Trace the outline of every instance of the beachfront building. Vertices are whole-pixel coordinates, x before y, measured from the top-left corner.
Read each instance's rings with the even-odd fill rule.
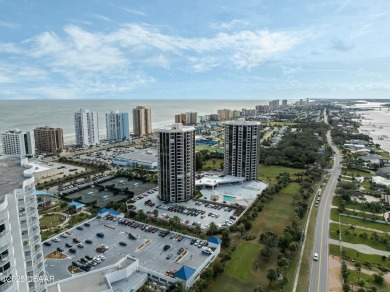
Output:
[[[195,125],[197,122],[197,112],[186,112],[188,113],[183,113],[175,115],[175,123],[181,123],[184,125]]]
[[[136,137],[141,137],[150,135],[153,131],[152,132],[151,113],[151,109],[143,106],[137,106],[133,111],[133,135]]]
[[[227,109],[220,109],[222,110],[217,110],[217,114],[218,114],[220,120],[228,120],[232,118],[233,116],[233,112],[231,110]]]
[[[282,108],[287,108],[288,105],[287,100],[282,100]]]
[[[5,156],[0,158],[0,163],[2,166],[0,169],[0,269],[1,273],[0,282],[0,291],[16,291],[20,292],[35,291],[37,292],[46,291],[44,260],[42,249],[38,214],[34,183],[33,168],[30,167],[26,158],[22,159],[14,157],[9,157]],[[11,281],[5,281],[8,277]],[[20,279],[15,281],[11,279]]]
[[[106,113],[106,128],[107,138],[105,138],[109,141],[125,141],[129,140],[129,120],[128,113],[121,113],[117,110],[113,111],[109,112],[111,113]]]
[[[159,193],[159,198],[164,201],[173,202],[179,202],[186,201],[192,198],[195,192],[195,128],[190,126],[184,126],[180,123],[176,123],[169,127],[157,130],[159,139],[158,144],[158,163],[159,171],[158,175]]]
[[[226,175],[230,175],[238,177],[245,177],[247,181],[257,180],[258,176],[258,170],[260,151],[260,123],[252,121],[247,121],[243,118],[241,118],[236,121],[232,121],[225,123],[224,160],[224,171]]]
[[[57,128],[45,126],[46,127],[39,127],[34,129],[34,135],[36,151],[39,153],[52,154],[57,154],[62,152],[64,148],[63,130],[61,128]]]
[[[33,133],[30,131],[25,132],[18,129],[14,129],[1,133],[1,139],[3,147],[3,154],[6,155],[22,157],[31,157],[35,155],[35,141]]]
[[[74,119],[75,127],[76,141],[76,145],[80,147],[86,147],[99,144],[98,116],[97,112],[90,112],[89,109],[85,109],[81,108],[79,112],[75,113]]]
[[[258,114],[263,113],[268,113],[270,109],[269,106],[270,105],[257,105],[255,108]]]
[[[279,100],[271,100],[273,101],[269,101],[269,109],[270,111],[274,111],[279,109]]]

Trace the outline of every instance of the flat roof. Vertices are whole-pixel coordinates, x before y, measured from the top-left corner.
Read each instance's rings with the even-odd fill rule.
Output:
[[[157,163],[158,159],[157,158],[157,149],[145,149],[147,150],[132,149],[130,152],[116,156],[114,159],[129,160],[145,162],[153,163]]]
[[[97,269],[111,266],[116,264],[122,259],[127,256],[131,256],[139,260],[139,266],[146,268],[160,274],[165,275],[167,271],[177,271],[184,265],[197,269],[212,255],[205,255],[200,248],[190,244],[192,237],[187,235],[180,235],[184,238],[178,242],[178,237],[179,233],[171,231],[166,237],[159,237],[160,227],[156,233],[147,232],[143,230],[125,225],[110,220],[93,218],[90,222],[90,227],[83,226],[83,224],[78,224],[84,229],[79,231],[76,227],[68,230],[72,235],[65,238],[60,236],[56,236],[60,241],[55,243],[49,239],[51,246],[42,245],[43,253],[45,257],[59,247],[63,248],[67,258],[63,259],[53,259],[45,258],[45,266],[48,276],[54,276],[54,282],[72,277],[67,268],[72,262],[80,259],[88,255],[92,257],[98,255],[96,248],[102,244],[106,244],[109,248],[104,254],[105,260],[91,269],[87,274],[92,273]],[[73,240],[74,236],[80,239],[84,246],[83,248],[77,247]],[[71,244],[76,249],[76,253],[71,254],[65,246],[66,243]],[[178,250],[182,247],[186,254],[179,259]],[[138,239],[134,240],[129,238],[128,233],[139,235]],[[100,238],[95,235],[99,232],[104,232],[104,237]],[[170,245],[169,251],[163,251],[165,245]],[[118,243],[122,241],[126,242],[127,246],[122,246]],[[92,244],[84,243],[86,239],[92,240]],[[171,253],[174,255],[169,259],[165,258]],[[95,281],[95,276],[91,276],[91,281]],[[70,288],[61,291],[72,291]],[[100,277],[97,282],[104,280]]]
[[[21,159],[14,157],[2,156],[0,159],[0,196],[8,194],[12,192],[16,189],[22,188],[22,182],[26,179],[23,175],[25,168],[21,166]]]
[[[226,175],[221,177],[216,175],[211,175],[213,176],[206,176],[200,179],[195,180],[195,185],[197,186],[201,186],[205,185],[210,186],[215,186],[219,184],[234,183],[238,183],[243,182],[245,181],[245,177],[237,177],[229,175]]]

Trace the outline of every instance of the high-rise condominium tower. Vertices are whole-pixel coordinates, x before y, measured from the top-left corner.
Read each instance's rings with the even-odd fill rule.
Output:
[[[148,135],[152,134],[151,112],[151,109],[147,108],[143,106],[137,106],[133,111],[133,130],[134,136],[139,137],[147,136]]]
[[[271,100],[273,101],[269,101],[269,109],[270,111],[274,111],[278,109],[279,109],[279,100]]]
[[[85,109],[81,108],[79,112],[75,113],[75,126],[76,142],[77,146],[84,147],[99,144],[98,116],[96,112],[90,112],[89,109]]]
[[[33,132],[29,131],[24,132],[18,129],[12,129],[14,130],[9,130],[5,132],[1,133],[1,137],[3,148],[3,154],[8,155],[23,157],[35,156],[35,144]]]
[[[188,113],[183,113],[175,115],[175,123],[181,123],[184,125],[193,125],[197,124],[197,112],[186,112]]]
[[[63,130],[60,128],[55,128],[46,126],[44,127],[39,127],[34,129],[35,146],[38,153],[56,154],[62,152],[64,148]]]
[[[186,127],[179,123],[177,123],[168,128],[159,129],[158,134],[159,140],[158,144],[159,186],[159,198],[164,201],[173,202],[179,202],[186,201],[193,197],[195,190],[195,128],[190,126]]]
[[[7,291],[20,292],[35,291],[37,292],[46,291],[44,259],[41,243],[39,220],[34,183],[33,169],[27,165],[27,159],[13,158],[5,156],[0,158],[0,270],[0,291]]]
[[[224,170],[225,174],[240,177],[244,177],[248,180],[257,180],[258,176],[258,170],[260,150],[260,127],[259,123],[252,121],[246,121],[242,118],[238,119],[239,120],[225,123],[225,135],[224,158]]]
[[[129,140],[129,122],[128,113],[121,113],[117,110],[115,111],[111,111],[110,113],[106,113],[106,124],[107,140],[114,141],[122,141]]]

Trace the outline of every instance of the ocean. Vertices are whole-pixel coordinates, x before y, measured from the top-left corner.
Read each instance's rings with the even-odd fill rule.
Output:
[[[230,109],[242,110],[243,108],[252,109],[257,105],[263,105],[268,104],[269,100],[0,100],[0,132],[15,128],[23,130],[32,130],[37,127],[46,126],[58,127],[63,129],[65,142],[70,143],[75,140],[74,133],[74,113],[78,111],[81,107],[87,108],[98,113],[100,137],[105,137],[105,114],[112,110],[116,110],[129,113],[130,131],[132,131],[132,109],[140,105],[145,106],[152,109],[152,121],[154,129],[174,122],[174,115],[184,112],[196,112],[200,115],[216,113],[218,109]],[[289,99],[289,103],[295,102]]]
[[[361,120],[362,124],[359,131],[370,136],[373,138],[373,142],[380,145],[383,150],[390,152],[390,112],[387,107],[380,110],[379,109],[364,111]],[[378,107],[384,103],[374,102],[367,102],[363,103],[357,104],[351,107],[358,108]]]

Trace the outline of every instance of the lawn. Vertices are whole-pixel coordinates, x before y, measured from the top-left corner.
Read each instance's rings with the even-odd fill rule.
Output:
[[[341,174],[344,175],[359,177],[371,177],[374,176],[370,173],[356,170],[349,170],[345,168],[343,168]]]
[[[223,159],[210,159],[205,161],[203,166],[202,169],[208,171],[208,170],[217,169],[223,168]]]
[[[357,227],[359,226],[363,227],[368,228],[379,230],[386,232],[390,232],[390,225],[372,222],[368,220],[359,219],[355,218],[351,218],[343,216],[340,216],[341,223],[350,224],[351,224]],[[338,222],[339,218],[337,209],[333,208],[331,211],[331,220]],[[367,217],[372,216],[367,214]]]
[[[267,231],[271,231],[280,235],[282,234],[284,229],[287,224],[293,220],[295,215],[293,203],[293,195],[299,193],[300,185],[297,183],[290,183],[289,185],[273,196],[273,200],[266,205],[263,211],[259,213],[258,218],[254,221],[251,229],[247,234],[258,237],[262,233]]]
[[[358,252],[355,250],[350,248],[344,247],[343,248],[344,252],[345,250],[345,255],[346,259],[351,260],[364,262],[368,262],[372,264],[377,264],[385,267],[390,268],[390,262],[389,260],[383,261],[381,256],[379,255],[371,255]],[[329,247],[329,253],[336,256],[340,256],[340,247],[337,245],[330,244]]]
[[[208,146],[198,145],[200,146],[195,146],[195,150],[197,151],[206,150],[211,152],[216,151],[222,151],[225,149],[222,147],[214,147]]]
[[[270,184],[271,185],[275,184],[277,180],[276,178],[280,173],[287,172],[291,175],[295,175],[297,173],[302,172],[305,170],[288,167],[281,166],[269,165],[260,164],[259,167],[259,179],[264,181]]]
[[[257,243],[249,242],[244,242],[238,246],[234,254],[234,257],[230,260],[226,266],[226,272],[231,276],[240,280],[245,281],[253,281],[253,270],[252,272],[253,262],[254,258],[256,258],[260,251],[261,245]]]
[[[293,220],[295,215],[292,196],[299,191],[299,183],[290,183],[289,185],[273,196],[273,200],[269,202],[265,205],[264,209],[253,222],[252,229],[246,234],[256,236],[254,240],[250,242],[236,239],[234,241],[237,247],[226,267],[225,272],[210,283],[206,290],[210,292],[217,291],[228,291],[253,292],[254,288],[261,284],[265,289],[269,289],[266,274],[267,269],[277,267],[277,255],[276,251],[267,261],[260,257],[259,252],[263,246],[257,243],[260,234],[267,231],[271,231],[281,235],[286,225]],[[283,269],[283,274],[287,276],[289,282],[284,291],[289,291],[293,283],[293,273],[296,266],[296,256],[292,261],[287,271]],[[257,263],[258,271],[253,270]],[[284,167],[276,167],[280,170]]]
[[[84,213],[80,213],[78,214],[72,215],[70,220],[68,224],[75,225],[86,220],[91,218],[95,216],[93,215],[94,214],[90,215]]]
[[[65,219],[62,215],[56,214],[52,214],[54,215],[43,215],[43,216],[40,220],[40,225],[41,229],[45,229],[49,228],[56,227],[62,223]]]
[[[375,233],[367,230],[357,228],[356,227],[352,235],[352,230],[351,228],[347,226],[341,225],[340,227],[342,235],[342,241],[347,242],[354,244],[363,244],[379,250],[389,251],[387,250],[389,250],[384,243],[378,241],[374,241],[369,238]],[[330,238],[338,240],[337,230],[339,229],[339,225],[335,223],[331,223],[330,226]],[[366,239],[358,236],[363,233],[367,233],[367,237]],[[351,234],[346,235],[344,230],[348,230]],[[377,234],[380,236],[384,236],[386,234]]]

